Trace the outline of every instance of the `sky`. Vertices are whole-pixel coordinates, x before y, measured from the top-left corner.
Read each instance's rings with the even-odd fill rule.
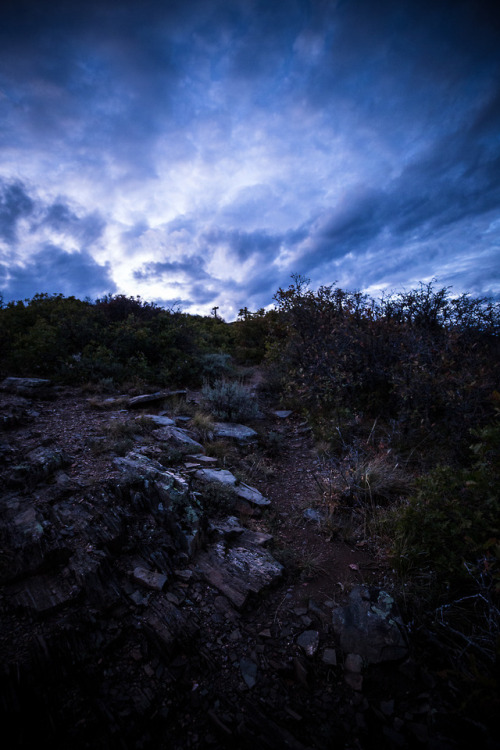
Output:
[[[439,287],[500,299],[500,11],[484,0],[88,0],[84,3],[59,0],[3,0],[0,24],[0,292],[5,302],[44,293],[95,299],[106,294],[123,294],[187,312],[208,315],[215,305],[226,320],[234,320],[243,306],[255,310],[272,305],[274,292],[290,284],[292,273],[310,278],[312,287],[336,283],[347,291],[362,290],[373,296],[414,287],[435,278]]]

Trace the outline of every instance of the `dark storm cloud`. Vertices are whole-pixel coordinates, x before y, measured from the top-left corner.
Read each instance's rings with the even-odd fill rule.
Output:
[[[106,293],[113,293],[117,288],[111,277],[109,266],[100,265],[85,251],[69,254],[59,247],[49,244],[42,248],[25,263],[7,264],[0,262],[0,285],[5,284],[2,292],[5,300],[29,298],[39,292],[56,293],[83,298],[87,296],[94,298]]]
[[[105,222],[97,212],[87,214],[72,206],[62,198],[55,202],[48,202],[42,197],[31,192],[23,182],[0,180],[0,239],[4,239],[4,244],[0,243],[0,289],[5,300],[29,297],[42,292],[89,296],[117,289],[108,264],[102,265],[96,262],[90,253],[92,247],[101,236],[105,228]],[[72,248],[70,253],[50,238],[54,236]]]
[[[20,219],[28,217],[33,212],[34,206],[34,202],[27,193],[22,183],[18,181],[8,182],[0,178],[0,236],[6,241],[11,243],[15,241],[17,236],[17,225]]]
[[[82,246],[87,246],[97,241],[102,235],[106,225],[104,219],[96,212],[79,218],[70,207],[65,202],[56,202],[47,209],[45,215],[41,221],[41,225],[46,225],[58,231],[74,237],[82,242]]]
[[[212,246],[227,246],[234,258],[235,263],[242,262],[250,258],[260,257],[270,264],[278,254],[282,241],[280,236],[272,235],[264,230],[257,230],[250,232],[237,229],[229,230],[214,227],[202,236],[202,240]]]
[[[157,279],[182,272],[186,273],[191,277],[197,279],[206,279],[211,278],[204,269],[204,260],[199,256],[189,256],[180,261],[163,261],[146,263],[143,267],[134,271],[134,277],[139,280],[150,279],[150,278]]]
[[[385,249],[397,247],[418,236],[419,241],[428,241],[453,227],[487,214],[500,206],[500,152],[494,140],[500,126],[500,96],[496,95],[477,112],[472,122],[464,125],[455,133],[435,139],[424,154],[404,169],[400,175],[379,189],[362,186],[348,192],[338,206],[323,213],[311,227],[305,251],[296,268],[303,272],[347,255],[364,252],[375,245],[383,233]],[[388,272],[397,270],[397,259],[390,255],[380,254],[379,277]],[[433,252],[429,247],[429,260]]]

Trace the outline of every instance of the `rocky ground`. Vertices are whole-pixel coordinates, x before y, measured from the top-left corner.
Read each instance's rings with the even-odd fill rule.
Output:
[[[45,383],[9,379],[0,391],[0,613],[2,735],[13,737],[9,747],[32,748],[44,741],[61,748],[295,748],[426,748],[497,747],[491,728],[463,717],[452,685],[436,664],[422,664],[392,599],[391,569],[364,544],[335,534],[321,488],[326,486],[325,468],[312,447],[311,433],[299,417],[266,408],[256,428],[233,434],[221,425],[209,436],[196,432],[188,418],[198,394],[162,392],[141,397],[106,398]]]

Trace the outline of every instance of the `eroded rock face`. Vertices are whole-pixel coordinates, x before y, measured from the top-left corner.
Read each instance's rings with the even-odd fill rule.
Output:
[[[357,654],[370,664],[401,659],[407,656],[408,650],[402,620],[393,598],[386,591],[366,586],[357,586],[351,591],[348,604],[333,611],[332,616],[333,629],[339,638],[342,650],[348,654]]]

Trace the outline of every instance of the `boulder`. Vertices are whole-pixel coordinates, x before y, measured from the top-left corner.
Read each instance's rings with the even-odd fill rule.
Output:
[[[131,451],[124,457],[118,457],[114,458],[113,462],[126,476],[129,481],[148,480],[154,480],[159,478],[165,481],[167,477],[172,478],[172,485],[174,480],[160,463],[141,454]]]
[[[350,593],[349,602],[346,606],[335,609],[332,613],[332,622],[334,631],[339,638],[340,646],[345,653],[360,655],[368,663],[372,664],[404,658],[408,652],[403,623],[393,598],[386,591],[366,586],[356,586]]]
[[[262,548],[255,548],[249,549],[242,547],[227,548],[224,543],[218,542],[207,552],[201,553],[197,561],[199,569],[209,583],[214,586],[231,601],[234,606],[240,609],[245,605],[250,594],[257,594],[270,585],[281,578],[283,571],[283,566],[273,558],[271,554]]]
[[[193,451],[202,452],[204,451],[204,447],[190,436],[186,430],[172,426],[164,426],[157,429],[152,432],[152,435],[158,440],[166,442],[172,442],[180,446],[187,447]]]

